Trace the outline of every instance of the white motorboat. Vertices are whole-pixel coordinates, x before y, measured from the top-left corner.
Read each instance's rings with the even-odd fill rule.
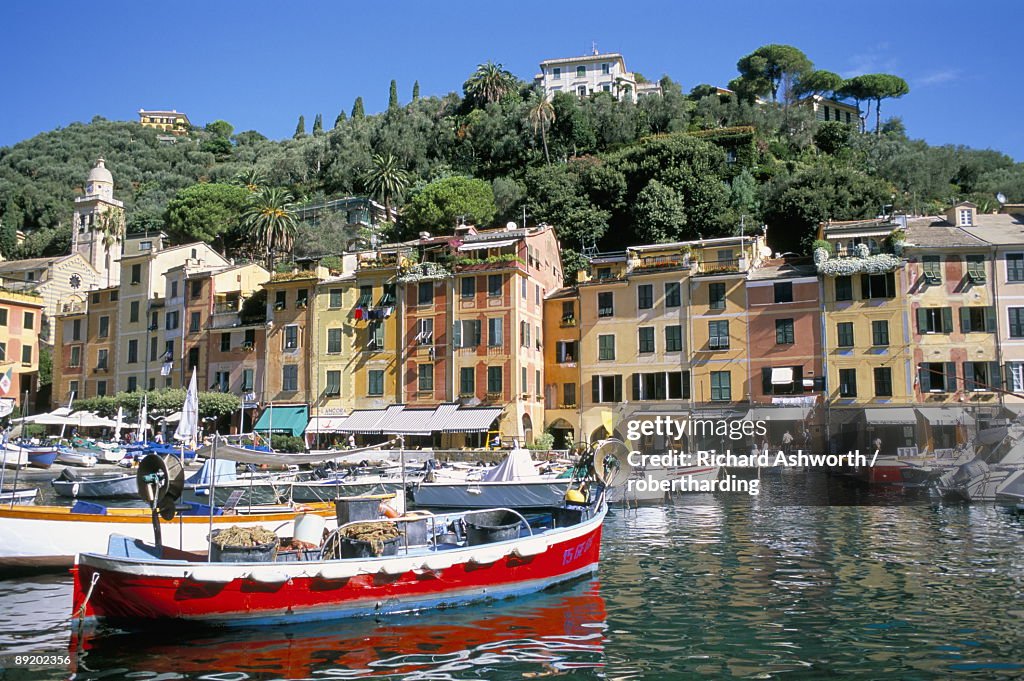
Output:
[[[72,466],[89,467],[94,467],[97,463],[97,459],[94,455],[67,447],[61,447],[56,459],[56,463]]]

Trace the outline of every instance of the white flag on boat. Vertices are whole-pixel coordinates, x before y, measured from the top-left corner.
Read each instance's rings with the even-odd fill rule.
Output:
[[[181,413],[181,417],[174,435],[174,439],[193,444],[198,434],[198,398],[196,370],[194,367]]]
[[[124,426],[123,417],[123,407],[119,406],[117,414],[114,435],[114,440],[120,440],[120,435],[121,431]]]
[[[2,398],[0,401],[0,418],[5,417],[13,413],[14,407],[14,398]]]

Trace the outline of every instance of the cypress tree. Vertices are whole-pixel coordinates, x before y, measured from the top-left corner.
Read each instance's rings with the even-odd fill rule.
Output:
[[[364,108],[363,101],[361,96],[358,96],[355,101],[351,113],[351,119],[360,119],[365,117],[365,113]]]
[[[346,113],[342,109],[339,113],[334,123],[334,129],[338,128],[342,123],[344,123],[347,119]]]
[[[296,129],[293,138],[297,139],[305,136],[305,127],[304,116],[300,114],[298,121]]]
[[[390,84],[389,100],[388,109],[391,110],[397,109],[400,106],[397,92],[397,84],[395,80],[392,80]]]
[[[315,117],[312,131],[313,135],[318,135],[323,133],[322,119],[322,115],[318,112]]]
[[[420,97],[420,87],[418,81],[419,80],[415,80],[412,92],[412,100],[417,102]]]

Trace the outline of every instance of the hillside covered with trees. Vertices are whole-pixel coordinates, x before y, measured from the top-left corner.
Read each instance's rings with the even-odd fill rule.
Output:
[[[462,219],[483,226],[523,219],[555,225],[570,261],[587,245],[613,251],[630,244],[726,235],[768,224],[768,240],[776,251],[807,251],[818,221],[874,216],[887,207],[914,213],[935,213],[956,200],[973,200],[982,211],[994,209],[997,191],[1013,202],[1024,201],[1024,165],[996,151],[930,145],[910,137],[898,117],[883,119],[881,111],[898,111],[897,98],[912,94],[903,79],[889,74],[867,74],[846,80],[814,66],[798,48],[769,44],[739,59],[731,95],[705,84],[685,92],[667,76],[661,79],[663,94],[623,103],[602,92],[583,99],[560,93],[547,102],[536,88],[488,61],[465,81],[462,94],[421,98],[417,83],[404,104],[392,80],[388,110],[369,116],[360,97],[336,114],[314,113],[309,133],[301,115],[293,138],[274,142],[256,131],[235,132],[229,122],[216,121],[170,143],[136,123],[98,119],[49,132],[0,150],[0,252],[10,259],[67,252],[72,202],[96,158],[103,155],[116,180],[116,196],[126,203],[129,230],[164,229],[176,240],[203,239],[226,251],[243,251],[255,235],[262,248],[303,256],[336,252],[343,240],[288,219],[288,205],[338,196],[368,194],[400,213],[384,238],[401,238],[422,230],[445,232]],[[815,94],[856,102],[866,114],[857,125],[817,121],[800,99]],[[15,230],[29,235],[16,247]]]

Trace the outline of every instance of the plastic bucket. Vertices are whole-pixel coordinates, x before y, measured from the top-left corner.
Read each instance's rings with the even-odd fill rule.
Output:
[[[279,545],[277,539],[271,542],[250,547],[232,546],[226,546],[222,547],[213,541],[222,530],[215,530],[209,535],[210,545],[210,556],[212,562],[240,563],[245,562],[274,562]]]
[[[482,513],[476,513],[466,517],[467,539],[470,546],[492,543],[518,538],[521,521],[519,516],[508,511],[490,511]]]
[[[297,516],[294,522],[294,539],[318,546],[323,542],[323,531],[327,520],[323,516],[312,514],[304,513]]]
[[[334,500],[335,504],[338,527],[350,522],[376,520],[380,517],[379,507],[382,500],[390,500],[395,495],[375,495],[371,496],[339,497]]]
[[[340,554],[342,558],[368,558],[377,557],[370,542],[344,537],[340,537]],[[397,555],[397,550],[401,537],[397,536],[383,542],[383,549],[379,556],[393,556]]]

